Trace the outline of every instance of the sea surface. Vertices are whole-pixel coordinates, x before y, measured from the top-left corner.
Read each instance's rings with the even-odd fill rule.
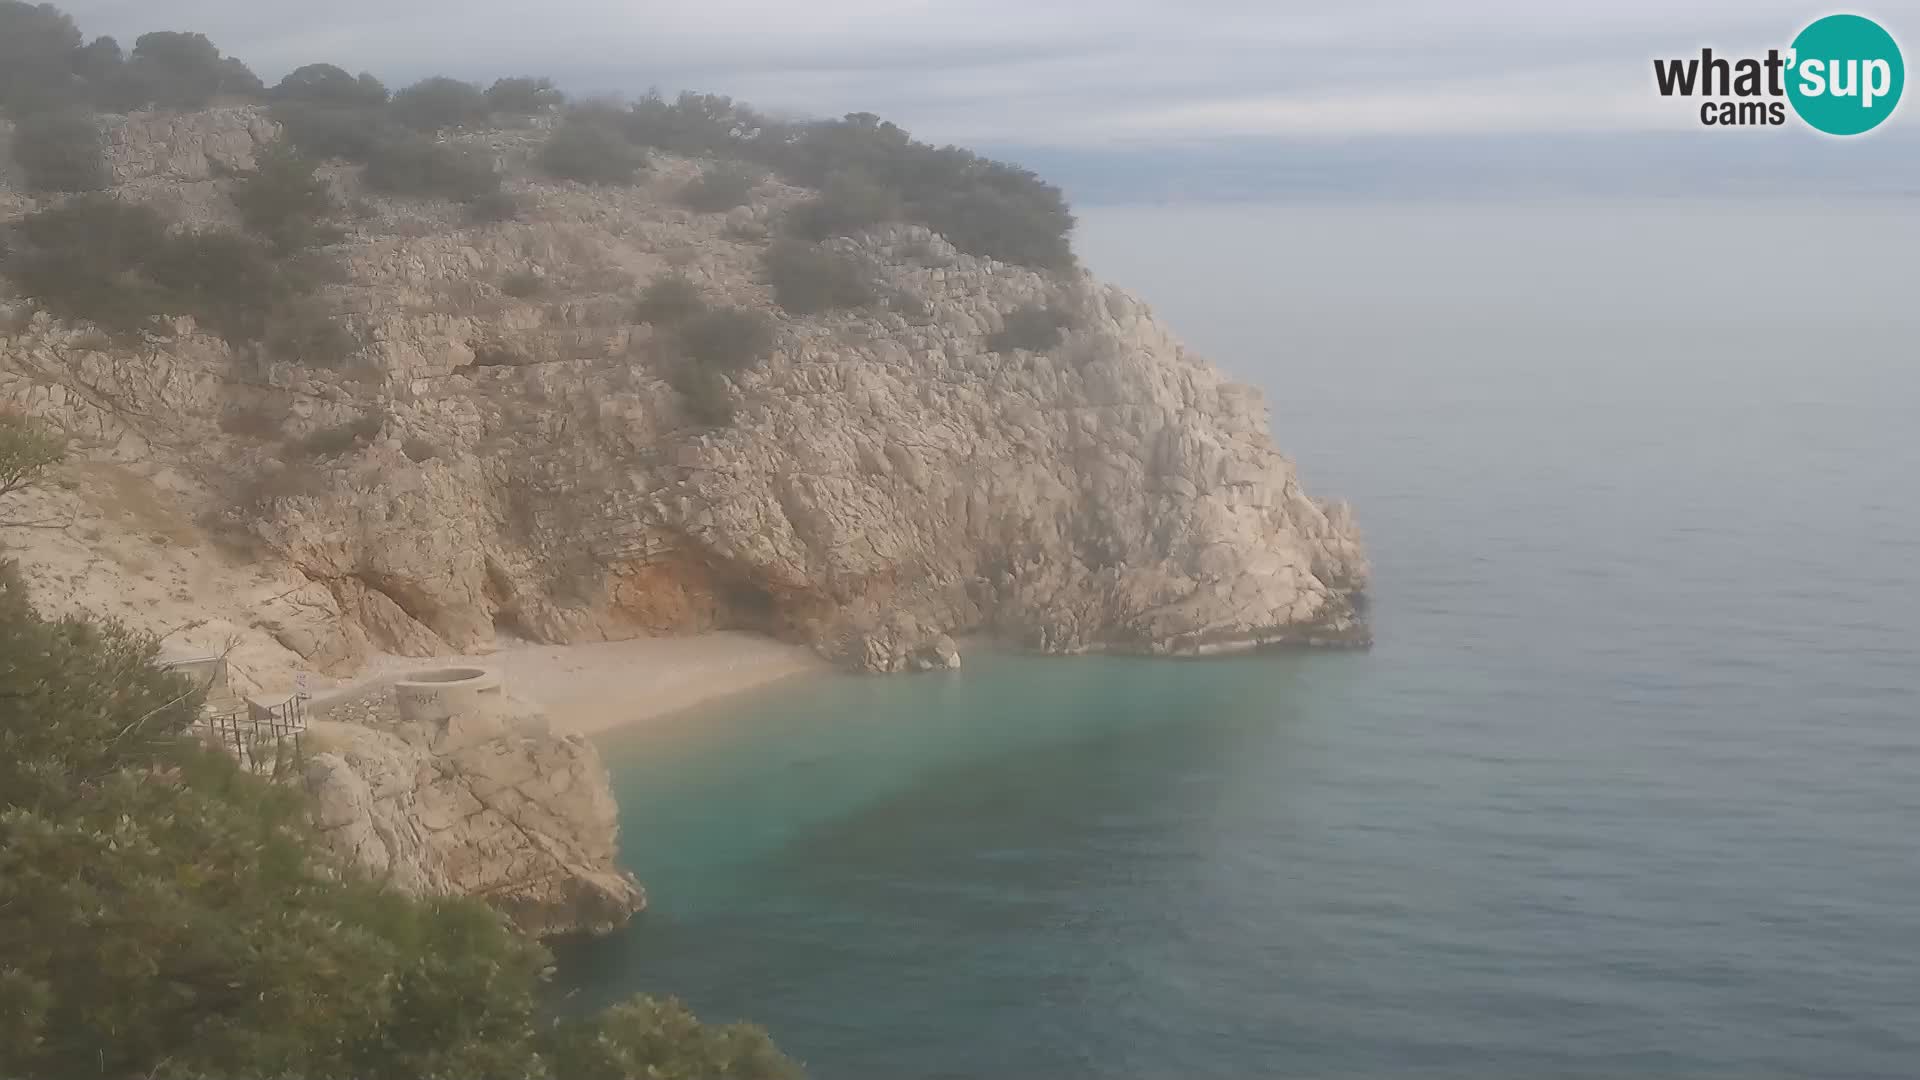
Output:
[[[1206,661],[975,655],[954,675],[800,680],[604,741],[623,811],[625,862],[650,885],[654,909],[613,939],[562,949],[562,978],[583,1005],[638,991],[677,993],[710,1018],[754,1018],[822,1078],[1729,1078],[1920,1077],[1920,307],[1913,295],[1920,212],[1914,203],[1673,203],[1118,208],[1085,213],[1079,247],[1092,268],[1144,296],[1195,347],[1268,392],[1274,435],[1314,493],[1351,499],[1375,560],[1371,652],[1284,652]]]

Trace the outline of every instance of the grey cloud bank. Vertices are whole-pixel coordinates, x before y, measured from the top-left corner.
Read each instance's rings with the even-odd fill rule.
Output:
[[[1524,137],[1592,136],[1596,157],[1663,145],[1655,133],[1706,139],[1692,114],[1653,93],[1649,60],[1711,46],[1733,52],[1782,45],[1806,22],[1828,12],[1799,0],[1727,0],[1542,3],[1537,0],[1367,0],[1280,5],[1226,0],[1032,4],[1006,0],[781,2],[777,0],[712,0],[696,4],[630,4],[618,0],[342,2],[322,6],[258,0],[71,0],[65,5],[91,34],[112,33],[125,44],[147,29],[200,29],[271,81],[299,64],[324,60],[400,83],[437,72],[475,80],[520,73],[550,74],[575,93],[694,89],[727,93],[772,111],[822,115],[874,110],[930,140],[1049,151],[1060,160],[1119,162],[1157,143],[1294,146],[1293,140],[1398,140],[1410,160],[1432,162]],[[1920,41],[1920,0],[1898,0],[1871,11],[1899,37],[1906,28]],[[1906,146],[1914,113],[1905,108],[1877,138]],[[1458,153],[1435,149],[1434,136],[1457,140]]]

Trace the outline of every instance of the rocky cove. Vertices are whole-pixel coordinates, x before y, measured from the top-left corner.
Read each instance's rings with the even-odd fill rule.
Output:
[[[1271,439],[1262,397],[1185,349],[1139,300],[1078,270],[1039,270],[965,253],[924,225],[880,225],[817,246],[863,269],[882,302],[854,309],[783,314],[762,270],[771,239],[811,191],[767,178],[727,212],[697,213],[676,198],[709,164],[662,152],[633,186],[594,186],[544,177],[534,163],[549,127],[540,123],[441,136],[492,158],[522,211],[509,220],[476,223],[452,202],[384,195],[338,161],[319,170],[352,216],[327,251],[344,270],[319,295],[358,335],[352,363],[329,369],[238,346],[186,316],[127,341],[49,314],[29,296],[0,297],[0,400],[68,436],[73,454],[62,483],[31,494],[32,514],[70,524],[7,539],[37,601],[51,611],[88,611],[225,653],[242,690],[285,690],[300,671],[350,682],[374,662],[480,653],[503,641],[572,644],[733,629],[775,636],[859,671],[900,672],[959,664],[954,638],[983,633],[1033,651],[1194,655],[1274,644],[1363,645],[1367,562],[1349,510],[1308,497]],[[639,888],[614,870],[611,796],[590,743],[551,732],[528,705],[486,711],[459,738],[409,725],[374,696],[324,731],[309,782],[341,855],[411,891],[485,895],[533,932],[603,928],[640,904]],[[187,229],[235,225],[231,187],[279,133],[266,109],[251,106],[103,118],[116,199],[158,207]],[[767,314],[777,330],[764,360],[726,375],[730,420],[702,419],[673,381],[674,338],[635,311],[639,288],[667,273],[692,281],[707,303]],[[1062,313],[1063,331],[1046,348],[994,347],[1011,314],[1036,307]],[[0,175],[0,226],[58,201],[21,193]]]

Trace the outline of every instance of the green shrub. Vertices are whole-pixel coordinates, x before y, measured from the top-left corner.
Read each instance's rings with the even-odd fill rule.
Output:
[[[705,367],[726,372],[738,371],[751,366],[763,358],[774,343],[774,329],[770,320],[758,313],[738,308],[726,307],[706,311],[688,318],[678,329],[678,339],[686,357]]]
[[[220,230],[210,230],[174,235],[147,268],[154,281],[168,294],[168,306],[156,310],[158,314],[192,314],[200,323],[234,342],[260,339],[266,331],[268,317],[280,297],[283,283],[271,251],[262,243],[241,234]]]
[[[155,315],[169,311],[170,296],[152,276],[169,243],[165,222],[152,207],[123,203],[107,195],[90,195],[30,215],[16,225],[4,265],[6,275],[39,306],[64,319],[89,321],[115,333],[137,330]]]
[[[383,107],[364,104],[339,104],[295,98],[277,102],[272,109],[272,116],[282,127],[284,137],[308,157],[318,160],[341,159],[357,162],[368,162],[381,147],[410,138],[409,134],[395,123]]]
[[[327,310],[325,306],[310,299],[301,299],[285,303],[274,311],[267,322],[264,346],[267,355],[273,359],[337,372],[346,369],[362,349],[363,343],[344,321]]]
[[[996,352],[1008,352],[1019,349],[1041,352],[1051,349],[1059,344],[1064,330],[1073,324],[1071,317],[1060,311],[1037,304],[1028,304],[1009,312],[1004,319],[1003,328],[989,336],[986,343],[990,350]]]
[[[543,113],[565,104],[565,97],[550,78],[523,76],[498,79],[485,92],[486,105],[492,112],[520,116],[530,116]]]
[[[500,191],[502,180],[489,157],[473,149],[435,143],[415,137],[387,142],[375,147],[367,162],[363,180],[372,189],[398,195],[441,198],[469,203]]]
[[[363,73],[357,77],[332,64],[318,63],[297,68],[278,83],[270,95],[276,102],[300,102],[347,108],[377,109],[387,104],[389,97],[386,87],[370,73]]]
[[[594,119],[576,116],[567,120],[550,136],[540,155],[541,166],[554,177],[592,184],[623,185],[635,183],[636,175],[646,164],[646,153],[632,144],[617,128]]]
[[[687,156],[705,155],[726,158],[752,158],[757,144],[774,142],[780,135],[779,127],[725,96],[684,92],[672,103],[665,102],[655,91],[632,104],[623,121],[627,136],[637,144]]]
[[[541,295],[546,289],[546,278],[530,269],[511,273],[504,278],[501,285],[502,292],[510,297],[525,299]]]
[[[104,156],[102,137],[91,116],[79,111],[66,110],[29,115],[17,125],[12,142],[12,154],[23,169],[28,188],[36,191],[59,192],[86,192],[103,190],[111,186],[112,178]]]
[[[391,102],[392,114],[400,123],[420,131],[431,132],[446,128],[483,125],[488,115],[488,102],[485,93],[476,85],[442,76],[437,76],[420,81],[393,94]]]
[[[765,270],[777,303],[790,314],[803,315],[838,309],[862,307],[875,302],[877,295],[868,270],[855,257],[788,239],[773,244],[765,255]]]
[[[65,459],[66,438],[13,410],[0,410],[0,498],[38,483],[47,471]]]
[[[799,1074],[755,1028],[702,1026],[678,1004],[638,998],[593,1015],[551,1020],[541,983],[552,958],[474,900],[408,898],[331,866],[319,855],[299,788],[252,775],[190,735],[200,702],[189,680],[154,669],[155,643],[114,626],[39,619],[11,568],[0,573],[0,777],[0,1077],[351,1077],[374,1080],[432,1077],[564,1077],[571,1080],[792,1080]],[[324,488],[318,471],[296,465],[254,482],[255,505]]]
[[[234,343],[260,339],[276,308],[311,292],[327,280],[330,263],[316,259],[275,259],[266,245],[240,234],[217,230],[169,234],[165,220],[149,206],[124,203],[107,195],[87,195],[30,215],[19,223],[1,271],[42,307],[63,318],[90,321],[107,331],[124,334],[147,328],[156,316],[189,315]]]
[[[70,102],[73,74],[68,60],[82,45],[83,36],[71,17],[48,4],[32,4],[9,0],[0,0],[0,106],[19,115],[38,108],[51,96]]]
[[[328,182],[315,174],[315,163],[283,138],[256,153],[256,168],[242,177],[231,195],[247,228],[268,241],[279,253],[286,254],[339,240],[343,232],[330,222],[341,210]]]
[[[684,274],[671,272],[658,275],[643,289],[636,304],[635,317],[639,321],[657,325],[667,325],[680,322],[704,310],[705,303],[699,286]]]
[[[725,376],[712,368],[689,365],[675,367],[670,374],[670,384],[681,395],[683,407],[688,417],[698,424],[709,427],[725,427],[732,423],[737,409],[731,384]]]
[[[703,1024],[678,1000],[634,999],[589,1018],[567,1022],[557,1031],[552,1059],[555,1077],[583,1080],[800,1080],[800,1069],[780,1053],[763,1030],[743,1023],[717,1027]]]
[[[217,95],[258,95],[262,89],[259,79],[237,59],[222,57],[219,49],[202,33],[159,31],[139,36],[123,72],[124,85],[114,92],[128,104],[151,104],[164,109],[202,109]]]
[[[907,220],[908,211],[898,191],[874,181],[872,177],[856,168],[834,172],[823,185],[820,194],[790,210],[786,222],[788,229],[798,235],[813,240],[857,233],[878,224]]]
[[[753,189],[765,176],[761,170],[740,162],[724,162],[709,168],[697,179],[688,184],[681,194],[682,203],[695,211],[705,213],[723,212],[747,204]]]

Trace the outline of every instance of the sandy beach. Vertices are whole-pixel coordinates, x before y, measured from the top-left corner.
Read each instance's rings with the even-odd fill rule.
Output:
[[[343,687],[315,695],[316,707],[354,696],[405,671],[467,663],[499,671],[510,694],[542,705],[557,731],[591,735],[631,725],[783,679],[831,670],[831,665],[806,648],[744,633],[719,632],[688,636],[568,645],[512,645],[484,654],[426,659],[387,658],[378,671]]]

